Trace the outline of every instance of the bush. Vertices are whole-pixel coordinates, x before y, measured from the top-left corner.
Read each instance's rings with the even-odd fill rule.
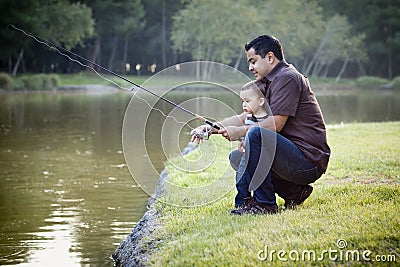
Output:
[[[391,82],[387,79],[381,78],[380,77],[366,76],[361,76],[363,77],[359,77],[356,81],[356,86],[362,89],[377,89],[384,85],[388,84]]]
[[[12,84],[11,89],[15,91],[19,91],[26,90],[25,84],[23,80],[21,79],[13,79],[13,80]]]
[[[40,76],[42,75],[34,75],[30,76],[24,77],[22,79],[25,85],[25,88],[29,90],[43,90],[44,88],[44,82],[42,77]]]
[[[393,88],[396,89],[400,89],[400,76],[398,76],[394,78],[393,81],[394,85],[393,83]]]
[[[60,80],[59,76],[55,74],[52,74],[48,75],[50,79],[52,87],[52,89],[57,88],[59,86]]]
[[[9,74],[5,73],[0,73],[0,89],[4,89],[8,90],[12,89],[12,84],[13,80],[11,76]]]
[[[42,80],[40,81],[42,85],[41,91],[42,90],[49,90],[53,88],[52,83],[52,82],[49,75],[43,74],[38,74],[40,75],[36,75],[38,76],[38,79]]]
[[[37,75],[25,76],[19,79],[20,83],[19,87],[21,88],[21,82],[23,85],[24,89],[31,90],[49,90],[54,89],[58,86],[59,82],[59,78],[58,75],[52,74],[49,75],[45,74],[39,74]]]

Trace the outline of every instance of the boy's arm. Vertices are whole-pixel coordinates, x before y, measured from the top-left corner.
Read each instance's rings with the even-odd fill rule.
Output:
[[[280,132],[283,128],[289,116],[285,116],[277,115],[276,116],[272,116],[265,119],[260,122],[253,124],[249,125],[235,126],[227,126],[217,132],[221,134],[227,139],[231,141],[236,141],[240,139],[240,137],[241,137],[245,136],[247,132],[251,127],[258,126],[269,129],[273,131]]]

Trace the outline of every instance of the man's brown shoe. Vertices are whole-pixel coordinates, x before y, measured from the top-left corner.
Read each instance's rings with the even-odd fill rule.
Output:
[[[309,185],[305,185],[302,191],[298,197],[297,199],[291,199],[285,200],[284,209],[293,209],[297,206],[303,203],[311,194],[313,190],[313,187]]]
[[[278,207],[276,204],[272,205],[269,205],[258,202],[254,197],[251,197],[247,198],[245,203],[242,207],[232,210],[231,209],[231,214],[234,215],[241,215],[250,214],[254,215],[259,214],[274,214],[278,212]]]

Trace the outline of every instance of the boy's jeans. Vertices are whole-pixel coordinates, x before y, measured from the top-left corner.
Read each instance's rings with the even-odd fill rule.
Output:
[[[253,194],[257,201],[269,205],[276,204],[275,192],[285,200],[296,199],[303,189],[304,186],[317,180],[322,174],[316,165],[308,160],[295,144],[278,133],[261,127],[251,127],[247,133],[244,154],[236,150],[231,152],[230,157],[230,161],[233,168],[237,170],[236,179],[236,187],[238,192],[235,198],[235,206],[240,206],[244,204],[245,198],[250,196],[250,192],[254,189]]]

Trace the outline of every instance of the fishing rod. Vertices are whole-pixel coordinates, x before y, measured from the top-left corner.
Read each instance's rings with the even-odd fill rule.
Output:
[[[66,49],[59,45],[51,41],[42,38],[31,33],[21,29],[12,24],[8,24],[15,29],[19,31],[30,37],[34,38],[36,40],[45,44],[49,47],[55,48],[56,50],[65,52],[78,58],[109,73],[110,74],[115,76],[131,84],[137,88],[141,89],[160,99],[185,112],[200,120],[209,125],[213,128],[220,130],[220,126],[193,112],[179,105],[164,97],[159,95],[140,85],[128,79],[123,76],[112,71],[98,64],[75,53]],[[208,132],[203,133],[196,132],[197,137],[208,139]]]

